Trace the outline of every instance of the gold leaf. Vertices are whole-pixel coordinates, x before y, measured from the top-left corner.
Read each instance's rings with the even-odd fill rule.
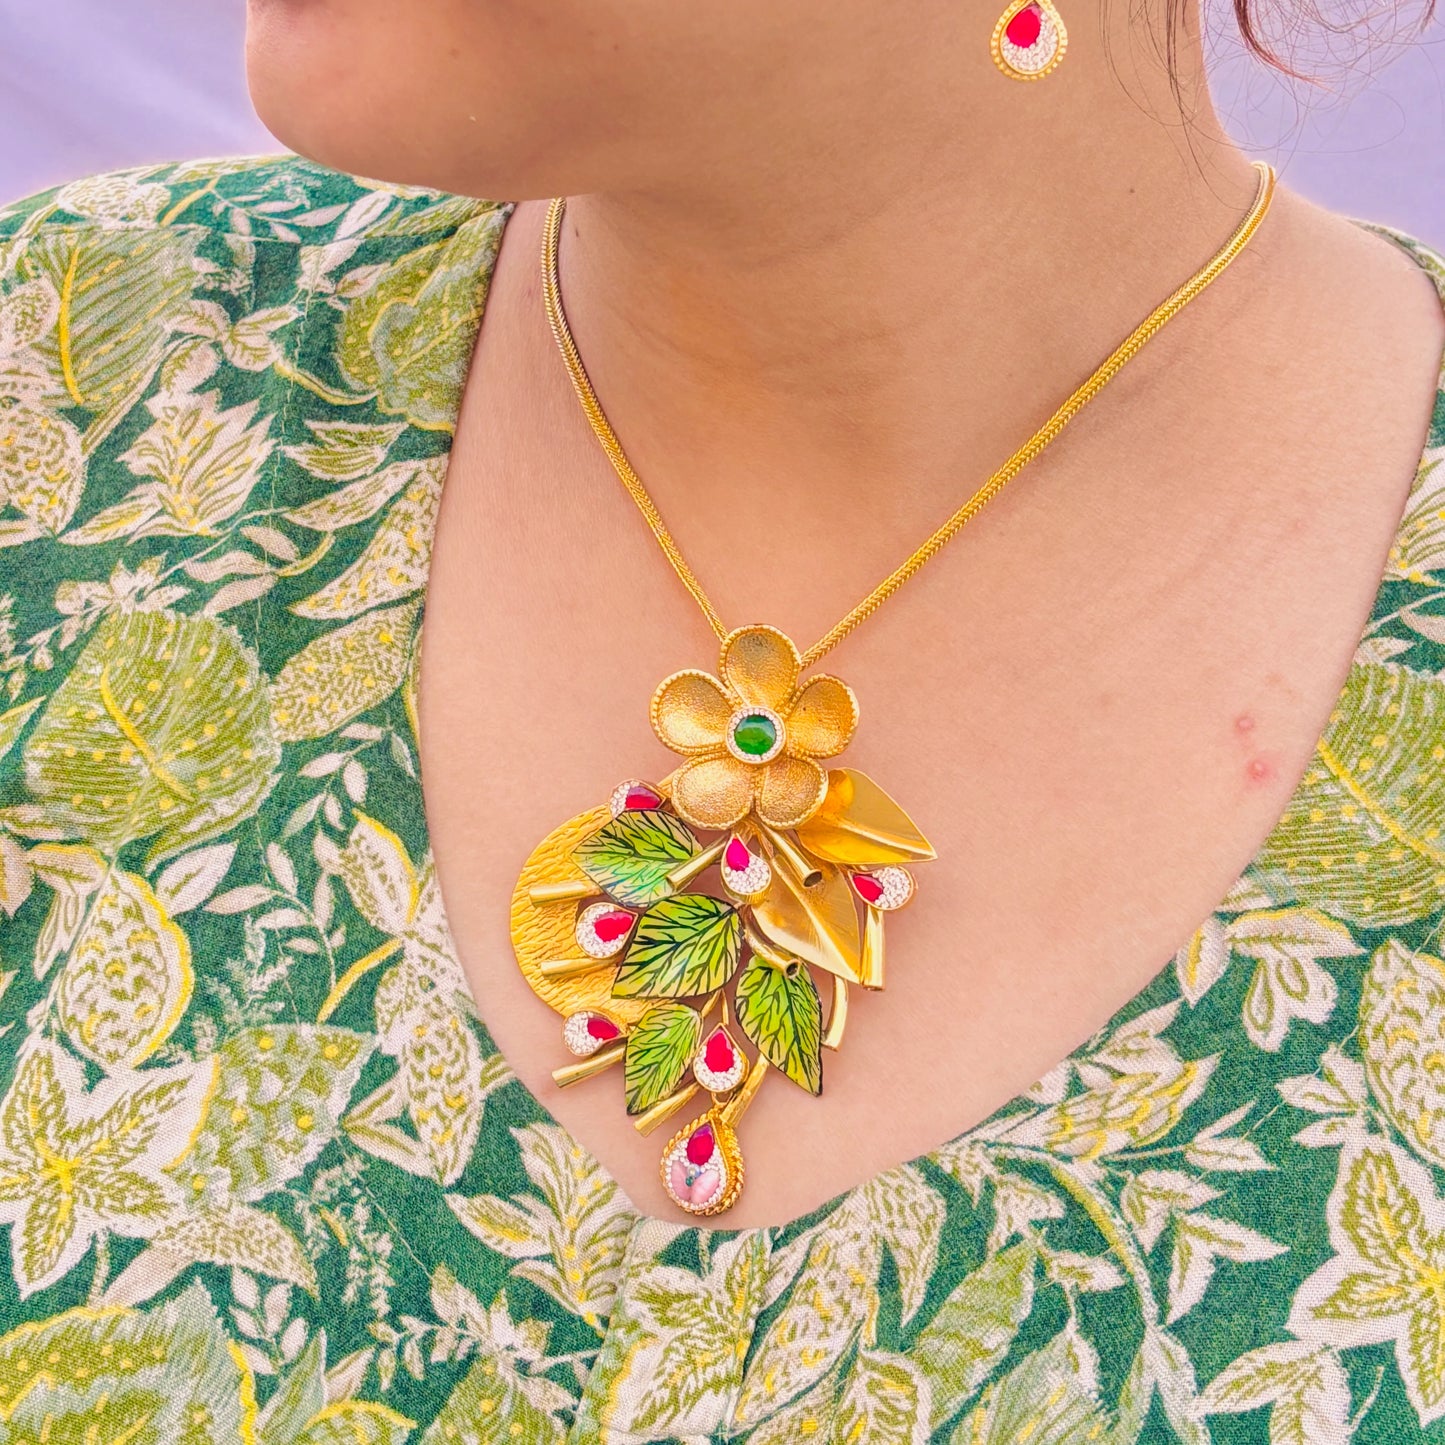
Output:
[[[850,867],[868,867],[924,861],[936,858],[936,853],[909,816],[877,783],[856,769],[830,769],[828,790],[820,809],[796,830],[800,844],[816,858]]]
[[[787,953],[854,983],[860,981],[861,939],[857,907],[846,875],[831,864],[821,864],[822,880],[807,888],[786,854],[776,851],[772,857],[773,881],[766,894],[753,908],[754,921],[765,936]]]

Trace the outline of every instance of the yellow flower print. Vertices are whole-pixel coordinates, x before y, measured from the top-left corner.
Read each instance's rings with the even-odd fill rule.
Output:
[[[679,814],[696,827],[726,829],[753,811],[761,822],[773,828],[794,828],[816,813],[827,790],[827,775],[817,760],[834,757],[849,744],[858,721],[858,705],[852,690],[835,677],[821,673],[800,685],[801,658],[795,645],[782,632],[768,626],[749,626],[732,631],[722,642],[719,678],[698,670],[683,670],[663,680],[652,700],[651,721],[662,743],[688,759],[672,779],[672,802]]]

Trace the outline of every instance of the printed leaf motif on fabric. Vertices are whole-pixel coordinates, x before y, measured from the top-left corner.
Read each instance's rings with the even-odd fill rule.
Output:
[[[1392,1341],[1401,1379],[1423,1426],[1445,1415],[1445,1301],[1438,1283],[1445,1266],[1445,1207],[1426,1169],[1397,1146],[1381,1138],[1348,1145],[1342,1153],[1338,1180],[1327,1204],[1330,1240],[1337,1254],[1302,1282],[1292,1305],[1288,1327],[1298,1338],[1341,1347]]]
[[[1278,1051],[1295,1017],[1318,1025],[1328,1021],[1339,994],[1334,980],[1319,959],[1351,957],[1363,951],[1348,928],[1314,909],[1293,908],[1275,911],[1246,913],[1231,921],[1226,930],[1228,940],[1236,952],[1258,961],[1244,1003],[1243,1020],[1249,1038],[1261,1048]]]
[[[1360,1041],[1369,1088],[1396,1129],[1422,1159],[1445,1168],[1445,1079],[1438,1050],[1445,1033],[1445,960],[1407,947],[1397,939],[1389,939],[1374,952],[1364,981],[1359,1008]]]
[[[349,306],[339,341],[338,364],[355,386],[376,396],[382,411],[405,418],[422,429],[452,429],[475,328],[485,301],[486,285],[500,242],[504,215],[493,209],[462,223],[448,239],[420,248],[390,267]]]
[[[170,1037],[192,996],[193,978],[190,943],[185,933],[169,916],[144,878],[117,870],[109,875],[92,901],[60,975],[56,996],[57,1018],[76,1050],[107,1071],[138,1066]]]
[[[1199,1398],[1201,1414],[1241,1413],[1269,1407],[1270,1445],[1317,1445],[1317,1441],[1346,1444],[1352,1438],[1349,1383],[1336,1351],[1305,1341],[1283,1341],[1251,1351],[1236,1360],[1210,1382]]]
[[[151,838],[151,861],[211,838],[253,813],[274,783],[279,754],[255,655],[225,623],[164,612],[137,612],[106,617],[44,709],[25,745],[26,779],[32,791],[47,802],[52,818],[107,852],[139,838]]]
[[[359,559],[315,594],[291,605],[299,616],[324,620],[351,618],[375,606],[398,602],[418,590],[424,582],[440,492],[443,467],[440,463],[415,467],[368,542]]]
[[[217,1075],[214,1065],[188,1065],[112,1075],[87,1090],[79,1063],[53,1045],[40,1040],[22,1062],[0,1106],[0,1222],[9,1223],[12,1266],[22,1296],[42,1288],[72,1269],[101,1230],[144,1239],[158,1232],[176,1212],[183,1196],[165,1166],[189,1153]]]
[[[1393,663],[1359,664],[1350,671],[1338,709],[1303,782],[1260,855],[1257,866],[1270,883],[1343,922],[1378,927],[1407,924],[1440,909],[1445,900],[1445,852],[1440,821],[1445,814],[1445,776],[1437,750],[1445,747],[1445,681]]]
[[[0,1415],[17,1440],[121,1440],[144,1430],[153,1439],[219,1445],[254,1437],[256,1410],[254,1377],[236,1352],[204,1287],[195,1283],[173,1301],[144,1313],[121,1308],[75,1308],[44,1321],[22,1325],[0,1338]]]
[[[514,1274],[529,1280],[596,1329],[611,1311],[627,1236],[636,1217],[610,1177],[554,1125],[536,1124],[515,1132],[528,1178],[542,1196],[518,1194],[511,1197],[449,1195],[447,1201],[465,1226],[492,1250],[518,1261]]]
[[[188,1168],[199,1172],[214,1168],[225,1170],[230,1194],[242,1201],[258,1200],[294,1179],[336,1134],[340,1115],[372,1047],[371,1040],[342,1028],[284,1024],[244,1030],[221,1044],[216,1056],[218,1079]]]

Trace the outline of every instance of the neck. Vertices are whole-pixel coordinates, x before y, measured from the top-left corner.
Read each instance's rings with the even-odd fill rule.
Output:
[[[699,487],[723,487],[735,501],[773,505],[783,478],[803,520],[810,506],[885,482],[915,541],[1002,462],[1138,321],[1219,246],[1250,203],[1257,177],[1217,124],[1203,85],[1197,38],[1187,26],[1177,69],[1188,126],[1159,63],[1127,32],[1099,35],[1075,5],[1068,57],[1055,75],[1031,84],[1008,81],[991,67],[985,27],[906,56],[873,56],[838,96],[794,97],[788,116],[750,116],[689,165],[684,180],[570,198],[561,244],[561,282],[569,320],[595,388],[634,465],[687,544],[692,499]],[[1105,11],[1122,28],[1133,5],[1110,4]]]

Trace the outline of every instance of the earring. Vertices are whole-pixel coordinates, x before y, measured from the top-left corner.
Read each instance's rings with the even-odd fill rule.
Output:
[[[1011,0],[992,31],[991,50],[995,62],[1004,74],[1015,80],[1036,80],[1050,73],[1063,59],[1067,46],[1067,32],[1062,17],[1051,0]]]

